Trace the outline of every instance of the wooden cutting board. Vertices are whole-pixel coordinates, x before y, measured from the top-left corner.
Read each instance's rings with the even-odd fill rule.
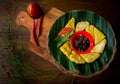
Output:
[[[39,56],[48,61],[52,63],[53,63],[53,62],[50,55],[48,48],[48,37],[50,29],[53,24],[57,18],[58,18],[65,13],[61,11],[56,8],[52,8],[48,13],[44,15],[42,25],[41,31],[41,35],[39,36],[38,41],[39,45],[35,45],[33,41],[31,33],[32,33],[32,18],[25,12],[27,11],[20,11],[18,15],[17,14],[16,22],[17,24],[24,27],[29,29],[30,33],[30,36],[29,49],[35,53]],[[34,25],[37,25],[38,19],[36,19],[35,22],[36,24]]]

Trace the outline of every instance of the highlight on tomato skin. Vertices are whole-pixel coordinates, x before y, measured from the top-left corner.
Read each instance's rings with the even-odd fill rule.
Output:
[[[92,36],[92,35],[85,31],[79,31],[77,32],[76,32],[72,35],[70,40],[70,44],[73,50],[78,54],[85,54],[89,53],[92,49],[94,45],[94,40]],[[79,37],[82,36],[86,38],[88,38],[88,39],[90,43],[88,48],[84,51],[80,51],[77,49],[76,48],[74,44],[75,39]]]
[[[36,18],[40,17],[42,13],[43,13],[39,4],[34,2],[30,2],[27,7],[27,12],[32,18]]]

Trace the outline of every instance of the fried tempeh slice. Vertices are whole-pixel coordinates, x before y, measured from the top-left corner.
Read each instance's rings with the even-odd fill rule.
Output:
[[[90,25],[84,30],[90,33],[93,37],[95,41],[95,43],[94,41],[95,45],[102,41],[106,36],[98,29],[94,26],[92,25]]]
[[[85,60],[78,54],[73,51],[72,52],[70,56],[70,59],[71,61],[76,63],[79,64],[84,64],[85,62]]]
[[[92,35],[94,39],[94,26],[92,25],[90,25],[86,27],[85,31],[86,31]]]
[[[70,49],[68,42],[66,42],[60,47],[60,51],[69,58],[70,58],[71,51],[71,47]]]
[[[92,53],[85,54],[81,54],[81,56],[87,63],[91,63],[100,57],[100,53],[95,53],[97,52],[94,53],[90,52]]]
[[[94,31],[95,41],[95,45],[102,41],[106,36],[98,29],[95,27],[94,26]]]
[[[70,28],[74,30],[75,28],[75,18],[72,17],[68,22],[65,27],[66,27]]]

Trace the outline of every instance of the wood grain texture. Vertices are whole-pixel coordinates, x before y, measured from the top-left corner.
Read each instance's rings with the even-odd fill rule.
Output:
[[[21,26],[23,26],[27,28],[28,28],[28,29],[30,32],[30,38],[29,49],[35,53],[39,56],[48,61],[53,63],[51,59],[50,54],[48,51],[48,46],[47,44],[49,31],[52,25],[58,17],[59,17],[65,13],[55,8],[52,8],[48,13],[44,15],[42,24],[41,33],[41,34],[38,39],[39,46],[38,46],[34,44],[34,40],[32,38],[32,27],[31,29],[32,25],[32,18],[24,11],[20,11],[20,12],[17,17],[16,19],[16,23]],[[38,19],[36,19],[35,21],[36,25],[35,23],[36,26],[38,22]]]

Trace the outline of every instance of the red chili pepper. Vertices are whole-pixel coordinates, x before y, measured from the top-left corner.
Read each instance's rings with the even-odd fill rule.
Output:
[[[31,39],[34,44],[37,45],[37,43],[35,35],[35,20],[33,19],[32,27],[31,34]]]
[[[36,45],[38,45],[38,41],[37,41],[39,37],[41,30],[41,26],[43,18],[42,14],[38,22],[37,27],[36,29],[35,26],[35,19],[33,19],[32,29],[31,34],[31,41]]]
[[[43,18],[42,14],[40,18],[41,19],[39,19],[37,27],[36,36],[38,38],[41,32],[41,26]]]
[[[40,17],[37,27],[36,29],[35,26],[35,21],[33,21],[32,29],[31,34],[32,34],[31,37],[31,41],[36,45],[38,45],[38,41],[37,41],[40,34],[41,26],[42,21],[43,17],[43,15],[42,17],[43,13],[39,5],[39,4],[32,2],[28,4],[27,9],[28,14],[34,19],[36,19]]]

